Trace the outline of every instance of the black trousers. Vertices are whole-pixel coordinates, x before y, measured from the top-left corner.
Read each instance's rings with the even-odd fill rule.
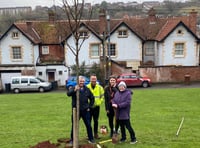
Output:
[[[125,126],[128,130],[130,135],[131,140],[135,140],[136,139],[134,130],[133,129],[130,123],[130,119],[126,119],[128,120],[118,120],[121,130],[122,140],[125,140],[126,139],[126,135]]]
[[[94,123],[93,122],[94,126],[93,125],[94,134],[95,136],[98,132],[98,123],[100,108],[100,106],[95,106],[97,107],[91,108],[90,114],[91,112],[91,124],[92,122],[92,118]]]
[[[112,135],[113,133],[114,132],[118,133],[117,132],[119,127],[119,123],[118,120],[115,119],[115,113],[113,108],[111,108],[113,107],[109,108],[109,113],[107,113],[108,121],[109,121],[109,125],[111,132]],[[114,127],[115,125],[115,132],[114,130],[113,132]]]

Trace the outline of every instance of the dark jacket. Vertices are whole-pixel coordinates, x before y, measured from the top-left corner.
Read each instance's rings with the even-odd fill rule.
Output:
[[[116,114],[116,118],[120,120],[123,120],[130,119],[130,115],[131,99],[131,94],[132,94],[130,90],[127,89],[121,92],[119,91],[116,92],[114,97],[112,101],[113,104],[117,104],[118,106]]]
[[[111,107],[112,109],[112,102],[111,102],[114,97],[114,95],[118,90],[116,85],[116,87],[106,86],[104,91],[105,105],[106,112],[108,109],[109,111]]]
[[[92,107],[94,103],[94,97],[90,90],[85,86],[84,85],[83,89],[79,90],[80,94],[79,92],[80,104],[80,111],[82,111]],[[76,108],[76,91],[74,91],[75,87],[72,87],[68,90],[67,95],[72,97],[72,108]]]

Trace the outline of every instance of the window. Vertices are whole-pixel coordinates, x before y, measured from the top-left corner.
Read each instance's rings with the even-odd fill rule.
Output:
[[[42,76],[42,72],[38,72],[38,75],[41,76]]]
[[[116,44],[110,44],[110,54],[109,53],[109,47],[108,47],[109,45],[107,45],[107,50],[108,48],[107,52],[108,57],[109,55],[112,56],[116,56]]]
[[[88,36],[88,31],[81,31],[79,32],[80,38],[87,38]]]
[[[184,55],[184,43],[175,43],[175,49],[174,54],[175,52],[175,57],[183,57]]]
[[[145,44],[145,55],[154,55],[154,42],[148,42],[146,43]]]
[[[12,38],[17,39],[15,38],[19,38],[19,33],[17,32],[12,32]]]
[[[134,79],[138,76],[135,75],[130,75],[130,78]]]
[[[127,30],[119,30],[118,33],[118,37],[124,38],[122,37],[128,37],[128,33]]]
[[[19,84],[20,82],[19,78],[15,78],[12,80],[12,84]]]
[[[180,29],[178,30],[177,31],[178,36],[179,35],[183,35],[183,31]]]
[[[99,52],[99,44],[92,44],[91,47],[90,53],[91,57],[99,57],[100,53]]]
[[[49,47],[47,46],[42,46],[42,54],[45,55],[49,54]]]
[[[12,47],[12,58],[15,59],[22,59],[22,54],[21,47]]]
[[[62,75],[62,71],[59,71],[59,75]]]
[[[28,83],[28,78],[21,78],[21,83],[26,83],[24,84]]]
[[[30,84],[34,84],[39,82],[35,79],[30,78]]]

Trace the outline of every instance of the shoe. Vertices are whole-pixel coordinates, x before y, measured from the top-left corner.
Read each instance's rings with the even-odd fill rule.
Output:
[[[96,144],[95,140],[93,138],[92,140],[88,140],[88,143],[92,144]]]
[[[137,142],[137,140],[135,139],[133,140],[131,140],[130,144],[136,144]]]
[[[120,139],[120,143],[122,143],[126,141],[126,139]]]
[[[73,145],[73,141],[72,138],[69,142],[70,145]]]
[[[100,138],[97,133],[96,135],[95,133],[94,138],[96,139],[100,139]]]

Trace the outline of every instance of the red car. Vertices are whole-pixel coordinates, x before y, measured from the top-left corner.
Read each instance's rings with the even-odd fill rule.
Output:
[[[145,87],[143,88],[149,87],[153,84],[152,83],[150,79],[151,78],[146,77],[142,77],[137,75],[138,74],[132,73],[126,73],[119,75],[117,78],[117,84],[118,84],[122,81],[124,81],[126,83],[127,87],[134,86],[140,86]]]

